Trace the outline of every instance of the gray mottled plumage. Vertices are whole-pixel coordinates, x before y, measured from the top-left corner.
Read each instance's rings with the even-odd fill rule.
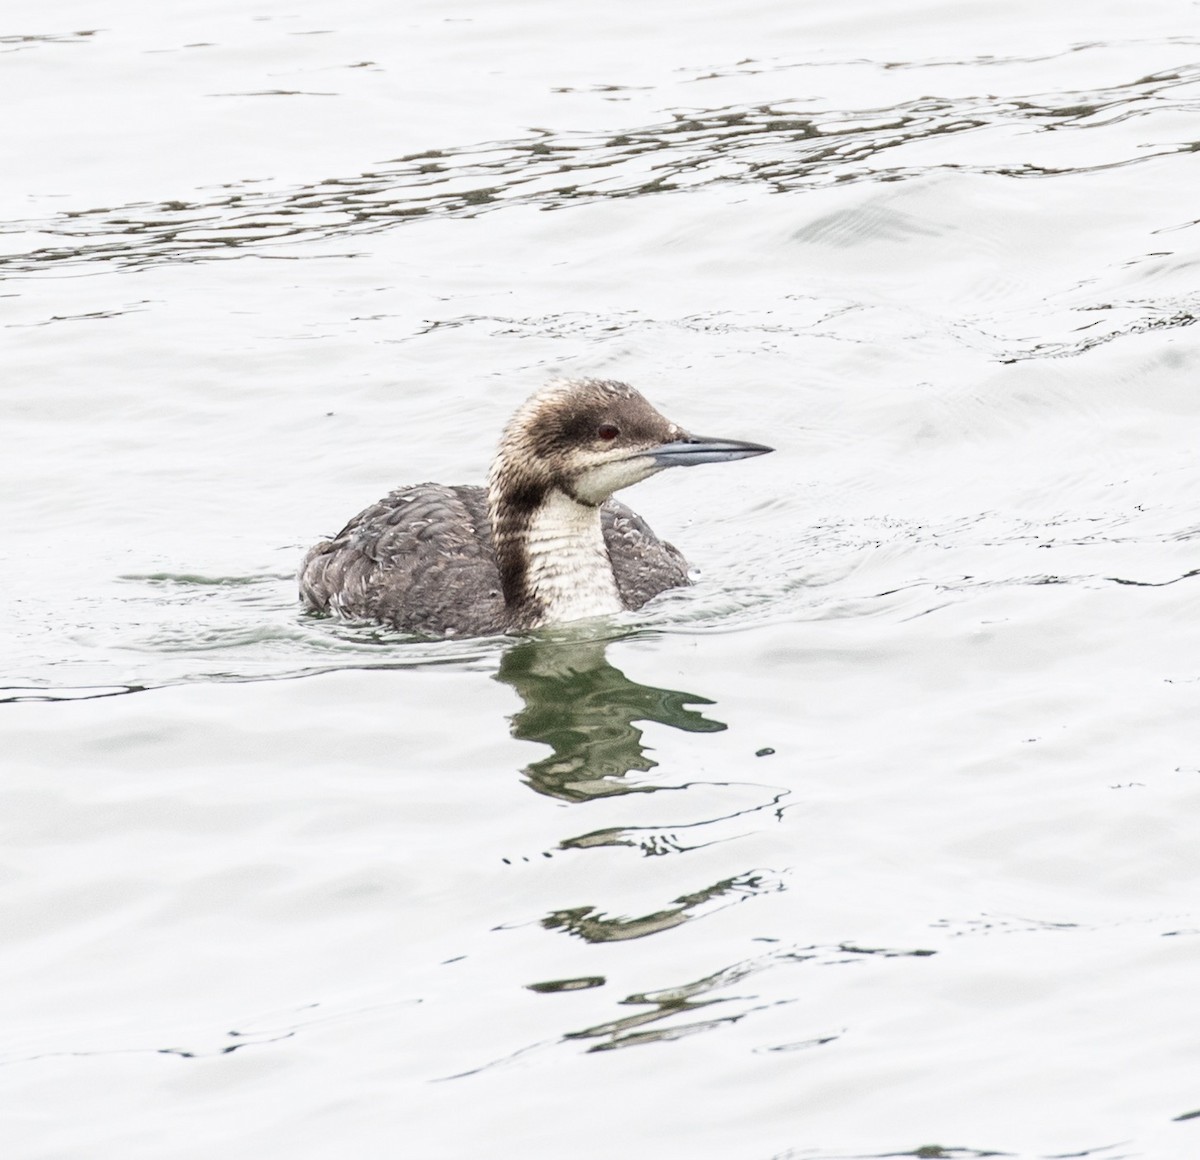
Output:
[[[770,450],[759,445],[698,439],[667,420],[630,386],[617,382],[586,380],[551,385],[525,401],[505,430],[486,487],[422,484],[398,489],[354,517],[337,536],[310,549],[300,568],[301,601],[311,610],[376,621],[425,635],[488,635],[639,608],[661,591],[688,584],[687,564],[675,547],[658,539],[644,521],[610,495],[667,467],[745,457]]]
[[[352,618],[378,620],[418,634],[480,636],[502,633],[514,628],[505,603],[493,544],[486,490],[480,486],[451,486],[427,483],[398,489],[354,518],[333,540],[317,544],[306,557],[302,570],[302,589],[308,606]],[[686,560],[674,546],[659,540],[641,517],[620,502],[609,499],[600,509],[603,531],[620,597],[626,608],[638,609],[661,591],[688,584]]]

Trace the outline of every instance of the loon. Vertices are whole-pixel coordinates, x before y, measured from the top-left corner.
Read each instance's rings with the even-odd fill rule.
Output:
[[[772,451],[761,444],[693,436],[665,418],[636,390],[622,382],[587,379],[554,383],[530,396],[506,426],[485,487],[421,484],[399,488],[352,518],[334,538],[316,544],[305,556],[299,572],[300,598],[308,610],[380,622],[404,631],[431,636],[481,636],[518,632],[640,607],[663,590],[688,585],[687,563],[675,546],[659,540],[641,518],[611,495],[668,467],[735,460]]]

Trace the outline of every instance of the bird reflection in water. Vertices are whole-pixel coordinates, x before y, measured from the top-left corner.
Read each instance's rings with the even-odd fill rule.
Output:
[[[540,793],[574,803],[630,792],[651,792],[658,787],[621,781],[629,772],[648,772],[658,764],[647,754],[637,722],[654,722],[697,734],[724,731],[726,724],[706,717],[689,705],[711,705],[711,701],[695,694],[636,684],[606,660],[605,642],[560,634],[521,642],[504,655],[496,679],[513,687],[526,706],[512,718],[512,735],[518,739],[540,742],[552,748],[552,754],[524,768],[528,785]]]
[[[712,813],[673,824],[620,825],[559,840],[559,850],[631,847],[646,856],[681,853],[741,836],[746,816],[764,811],[780,813],[784,790],[751,783],[697,782],[667,786],[625,781],[627,773],[646,773],[658,764],[647,754],[637,722],[653,722],[694,733],[717,733],[728,727],[689,706],[714,703],[696,694],[636,684],[607,661],[604,642],[564,629],[524,641],[505,654],[495,679],[512,686],[526,706],[511,719],[513,736],[549,745],[553,754],[524,767],[527,783],[537,792],[575,804],[628,793],[646,793],[668,788],[685,791],[703,786],[742,798],[732,808],[727,799]],[[633,916],[608,914],[592,905],[563,908],[544,916],[542,925],[597,943],[641,938],[679,926],[698,914],[780,887],[775,874],[750,869],[673,898],[670,904],[652,913]]]

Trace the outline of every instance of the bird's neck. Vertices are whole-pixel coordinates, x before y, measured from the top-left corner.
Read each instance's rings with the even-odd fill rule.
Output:
[[[492,486],[489,497],[496,557],[508,612],[514,629],[536,628],[548,624],[616,613],[623,608],[604,539],[599,507],[583,504],[554,487],[536,490]]]

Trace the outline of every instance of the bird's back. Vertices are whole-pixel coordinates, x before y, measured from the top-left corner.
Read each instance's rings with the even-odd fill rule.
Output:
[[[449,486],[427,483],[398,489],[354,517],[334,539],[318,543],[304,558],[299,575],[301,597],[308,608],[356,619],[377,620],[407,631],[428,635],[491,635],[511,629],[494,552],[486,490],[477,486]],[[688,584],[686,562],[674,546],[659,540],[646,523],[626,506],[610,499],[601,508],[602,529],[623,606],[634,610],[665,589]]]

